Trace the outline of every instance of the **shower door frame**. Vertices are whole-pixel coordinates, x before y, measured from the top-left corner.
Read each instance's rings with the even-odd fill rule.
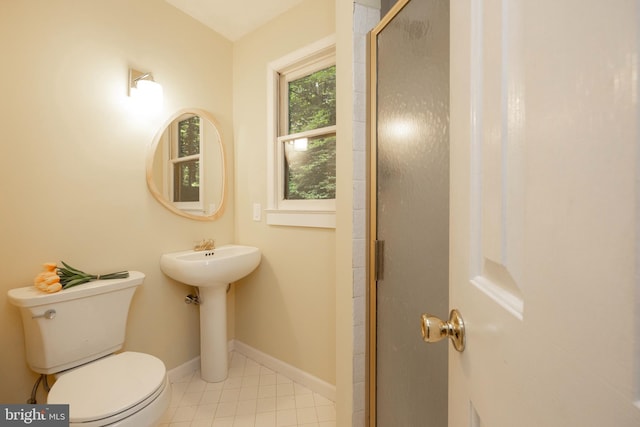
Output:
[[[385,28],[412,0],[398,0],[368,34],[366,47],[367,59],[367,124],[366,128],[367,154],[367,197],[368,205],[367,220],[368,224],[367,243],[367,307],[366,311],[367,323],[367,357],[366,394],[365,407],[366,419],[365,423],[371,427],[377,427],[377,343],[377,304],[378,300],[377,291],[378,274],[382,272],[383,268],[380,262],[382,257],[383,247],[377,247],[376,240],[378,236],[377,229],[378,218],[377,213],[377,160],[377,65],[378,61],[377,44],[377,39],[379,35]]]

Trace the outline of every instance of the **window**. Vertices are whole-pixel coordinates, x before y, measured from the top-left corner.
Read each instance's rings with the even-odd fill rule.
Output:
[[[269,89],[273,107],[269,119],[271,149],[269,151],[269,206],[267,210],[267,223],[274,225],[287,225],[335,228],[336,168],[336,80],[335,45],[332,36],[269,65]]]
[[[316,200],[335,199],[335,121],[335,64],[291,80],[291,74],[281,74],[280,116],[282,119],[279,142],[283,144],[284,156],[284,178],[283,182],[284,200]]]
[[[190,211],[203,211],[202,196],[202,176],[201,172],[202,134],[201,118],[196,115],[187,114],[171,123],[171,143],[170,158],[172,177],[172,200],[178,209]]]

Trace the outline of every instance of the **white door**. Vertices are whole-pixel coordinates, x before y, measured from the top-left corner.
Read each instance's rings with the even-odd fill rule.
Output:
[[[449,345],[449,427],[568,427],[640,427],[640,299],[638,243],[639,117],[639,2],[616,0],[528,0],[451,0],[451,187],[450,306],[459,310],[466,325],[466,350],[460,354]]]

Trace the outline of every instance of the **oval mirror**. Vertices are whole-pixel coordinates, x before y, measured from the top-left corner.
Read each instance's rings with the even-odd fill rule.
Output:
[[[186,109],[177,112],[163,125],[156,135],[148,151],[146,176],[149,189],[155,198],[169,210],[184,217],[199,220],[214,220],[222,214],[225,201],[225,171],[224,148],[220,133],[212,115],[202,109]]]

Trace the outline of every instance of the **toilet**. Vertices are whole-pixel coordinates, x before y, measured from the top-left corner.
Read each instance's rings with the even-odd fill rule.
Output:
[[[151,427],[157,424],[167,409],[171,399],[171,388],[164,363],[152,355],[130,351],[115,353],[123,347],[129,307],[134,293],[145,277],[141,272],[131,271],[128,278],[94,281],[50,294],[39,291],[33,286],[13,289],[8,292],[9,301],[20,309],[24,328],[27,363],[32,370],[38,373],[54,375],[56,379],[48,394],[47,404],[69,404],[69,426]]]

